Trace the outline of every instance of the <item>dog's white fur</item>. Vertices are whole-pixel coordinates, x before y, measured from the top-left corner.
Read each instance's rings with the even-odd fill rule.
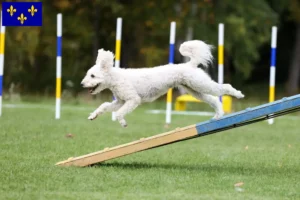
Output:
[[[91,120],[104,113],[116,111],[116,118],[123,127],[127,126],[124,116],[131,112],[143,102],[151,102],[166,93],[169,88],[173,88],[181,85],[188,92],[196,98],[208,103],[215,110],[215,114],[214,118],[218,118],[222,117],[224,113],[220,102],[218,96],[225,95],[235,96],[237,98],[243,98],[244,96],[241,92],[235,89],[229,84],[219,84],[212,80],[206,72],[196,66],[200,64],[207,68],[213,58],[211,51],[212,46],[198,40],[186,41],[180,46],[179,50],[182,55],[190,58],[190,62],[179,64],[169,64],[151,68],[127,69],[117,68],[113,67],[114,54],[110,51],[106,51],[102,49],[98,50],[98,54],[96,64],[90,68],[81,83],[84,88],[89,88],[91,94],[95,94],[99,93],[105,89],[110,89],[117,100],[110,102],[106,102],[101,105],[87,118]]]

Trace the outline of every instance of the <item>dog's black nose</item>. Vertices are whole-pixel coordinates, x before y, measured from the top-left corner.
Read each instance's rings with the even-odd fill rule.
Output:
[[[84,84],[82,83],[80,83],[81,87],[84,87]]]

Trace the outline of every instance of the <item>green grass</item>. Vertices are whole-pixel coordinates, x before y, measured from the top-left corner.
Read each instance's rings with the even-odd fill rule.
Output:
[[[35,109],[32,104],[25,108],[3,108],[4,115],[0,119],[0,199],[139,199],[281,199],[300,199],[300,153],[299,116],[295,115],[276,119],[276,123],[270,127],[266,122],[262,122],[212,135],[178,143],[131,155],[91,167],[80,168],[76,167],[58,167],[54,165],[58,161],[100,150],[106,147],[114,146],[167,131],[164,127],[164,115],[155,115],[145,114],[146,109],[154,107],[150,104],[141,107],[127,117],[128,128],[124,129],[116,122],[111,122],[109,114],[102,116],[91,122],[86,119],[94,107],[86,106],[83,110],[78,106],[64,106],[61,120],[54,120],[53,105],[41,105]],[[171,129],[193,124],[208,119],[207,117],[191,116],[173,116],[173,123]],[[244,182],[243,191],[237,191],[233,185],[238,182]],[[73,138],[64,137],[69,133],[74,134]],[[238,108],[245,107],[252,104],[238,105]]]

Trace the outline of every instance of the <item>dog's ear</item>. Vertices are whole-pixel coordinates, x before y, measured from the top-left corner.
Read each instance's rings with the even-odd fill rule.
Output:
[[[101,53],[105,50],[102,48],[98,50],[98,54],[96,60],[96,65],[100,65],[101,59]]]
[[[108,68],[113,67],[114,61],[114,55],[113,53],[109,51],[105,51],[104,49],[99,49],[98,51],[98,55],[96,61],[96,65],[97,65],[104,69],[110,69]]]

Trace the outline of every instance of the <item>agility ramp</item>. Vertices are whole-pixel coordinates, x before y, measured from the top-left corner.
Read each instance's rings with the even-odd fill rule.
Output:
[[[296,95],[287,98],[252,108],[248,108],[242,111],[227,115],[217,120],[210,120],[193,125],[182,128],[176,128],[175,130],[161,134],[146,138],[142,138],[136,141],[111,148],[105,148],[104,150],[77,157],[71,158],[67,160],[59,162],[55,165],[62,166],[86,166],[102,162],[134,153],[154,148],[173,143],[190,139],[207,135],[242,126],[268,119],[273,118],[300,110],[300,95]]]

